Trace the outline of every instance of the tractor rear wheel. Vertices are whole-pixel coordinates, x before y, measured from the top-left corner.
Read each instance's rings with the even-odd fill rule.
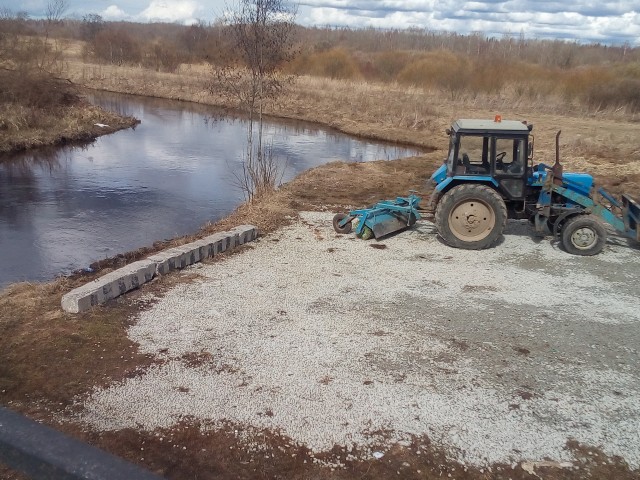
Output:
[[[564,223],[561,234],[561,239],[562,245],[567,252],[575,255],[590,256],[600,253],[603,249],[606,243],[607,234],[605,228],[597,216],[591,215],[577,215],[570,218]]]
[[[494,244],[502,235],[507,219],[507,210],[503,199],[497,192],[488,186],[477,184],[463,184],[453,188],[442,196],[436,207],[435,222],[438,232],[447,245],[452,247],[473,250],[485,249]]]

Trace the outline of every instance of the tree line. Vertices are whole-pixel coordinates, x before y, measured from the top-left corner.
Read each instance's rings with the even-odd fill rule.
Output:
[[[477,31],[467,35],[423,29],[391,30],[293,26],[291,52],[296,53],[281,67],[289,74],[318,76],[339,79],[397,83],[403,85],[441,90],[453,97],[465,94],[501,94],[506,92],[533,99],[553,95],[580,102],[591,108],[624,108],[632,112],[640,110],[640,48],[625,45],[586,44],[556,40],[528,38],[522,34],[494,38]],[[97,14],[87,15],[81,19],[60,18],[55,21],[30,19],[26,14],[11,14],[6,9],[0,17],[0,32],[42,38],[82,40],[85,61],[121,65],[135,65],[167,72],[175,72],[181,64],[208,63],[215,66],[236,65],[243,60],[234,42],[233,27],[224,18],[212,23],[201,21],[189,26],[167,23],[153,23],[107,22]]]

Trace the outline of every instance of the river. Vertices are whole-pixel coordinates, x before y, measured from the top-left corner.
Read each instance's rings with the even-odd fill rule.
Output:
[[[142,121],[137,127],[101,137],[88,145],[40,150],[0,160],[0,248],[2,252],[0,287],[14,282],[47,280],[89,266],[92,262],[149,245],[156,241],[192,233],[208,221],[216,221],[232,211],[245,199],[234,178],[241,170],[246,134],[246,122],[217,108],[182,102],[101,92],[90,97],[92,102],[122,114],[133,115]],[[419,150],[357,139],[313,124],[289,121],[269,121],[265,128],[265,137],[271,140],[273,151],[284,170],[283,181],[290,180],[302,171],[335,160],[354,162],[399,158],[418,154]]]

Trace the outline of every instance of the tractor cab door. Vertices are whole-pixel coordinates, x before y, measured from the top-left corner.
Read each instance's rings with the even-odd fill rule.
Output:
[[[491,163],[493,175],[506,198],[513,200],[524,199],[526,188],[525,190],[527,175],[527,137],[519,137],[508,136],[503,137],[497,136],[491,138],[489,145]]]

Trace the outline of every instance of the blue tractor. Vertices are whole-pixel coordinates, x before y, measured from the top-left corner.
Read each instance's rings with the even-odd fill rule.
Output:
[[[490,247],[501,237],[507,218],[529,219],[537,231],[542,232],[548,228],[561,243],[567,252],[578,255],[594,255],[603,250],[607,235],[604,221],[628,238],[640,242],[640,207],[630,196],[624,195],[618,200],[602,188],[596,190],[592,175],[581,173],[564,173],[559,158],[559,131],[556,137],[556,160],[554,165],[533,164],[534,145],[531,125],[518,121],[502,120],[498,115],[495,120],[458,119],[447,132],[450,140],[448,156],[443,165],[435,171],[431,178],[435,186],[430,202],[439,235],[449,246],[466,249],[482,249]]]

